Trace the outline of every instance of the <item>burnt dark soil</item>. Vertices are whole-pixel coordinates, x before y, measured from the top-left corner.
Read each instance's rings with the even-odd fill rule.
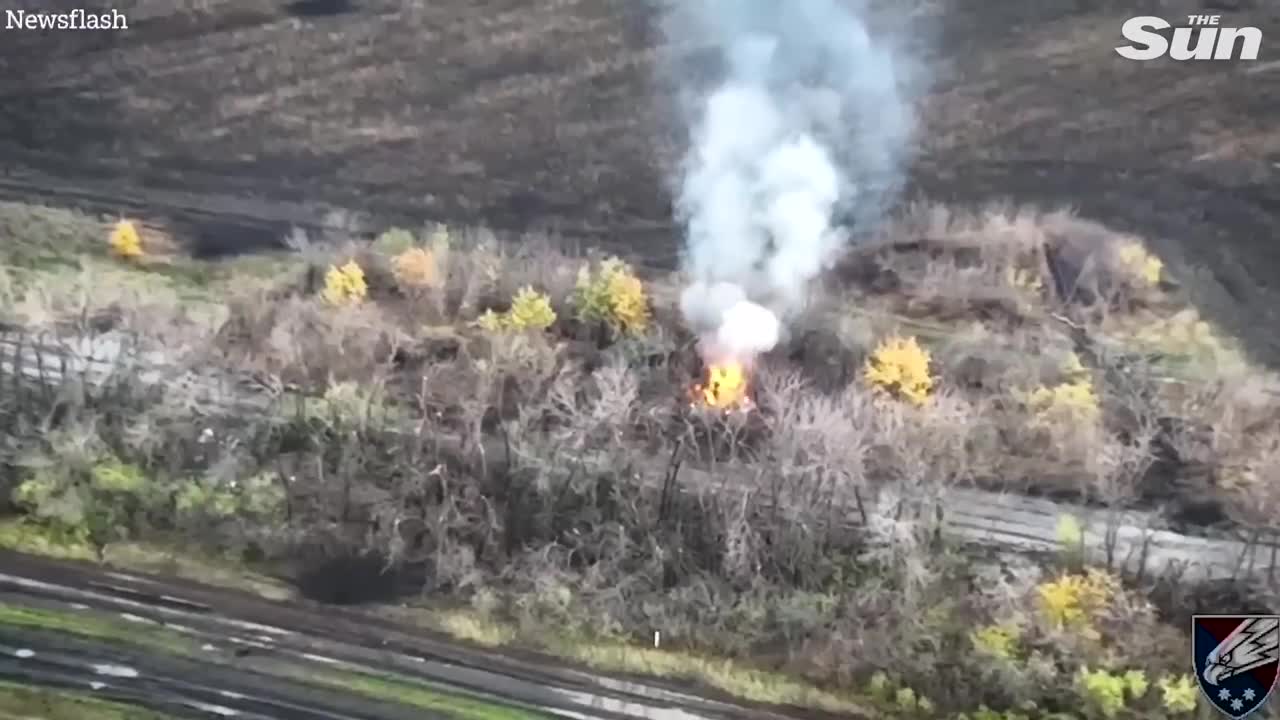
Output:
[[[0,52],[0,160],[11,175],[36,172],[70,183],[93,181],[135,196],[177,190],[285,202],[326,202],[392,218],[428,218],[516,230],[548,227],[620,244],[658,264],[671,262],[676,250],[668,188],[683,132],[656,67],[663,59],[651,4],[624,0],[295,2],[247,0],[163,4],[136,0],[116,4],[132,27],[119,33],[6,33]],[[1224,26],[1258,26],[1265,36],[1261,56],[1254,62],[1128,62],[1115,53],[1121,23],[1137,11],[1120,0],[914,0],[882,22],[910,30],[902,41],[930,83],[917,100],[921,123],[906,196],[977,204],[1001,198],[1077,207],[1084,214],[1148,236],[1176,274],[1194,281],[1204,313],[1245,335],[1258,358],[1280,363],[1273,308],[1280,308],[1272,278],[1280,268],[1280,193],[1273,181],[1280,164],[1280,67],[1269,40],[1280,35],[1280,5],[1240,0],[1227,9],[1195,0],[1168,0],[1152,11],[1178,23],[1186,14],[1222,12]]]

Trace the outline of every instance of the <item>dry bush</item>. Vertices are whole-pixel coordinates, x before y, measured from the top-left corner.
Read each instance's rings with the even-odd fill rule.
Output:
[[[1256,532],[1268,532],[1274,537],[1278,530],[1276,520],[1280,515],[1280,438],[1280,426],[1273,425],[1265,434],[1251,438],[1249,452],[1223,471],[1223,476],[1220,481],[1227,498],[1227,512],[1237,523]]]
[[[916,407],[901,403],[880,403],[875,417],[876,445],[875,476],[883,488],[896,496],[894,513],[906,517],[929,519],[937,512],[942,491],[949,485],[966,482],[990,474],[989,465],[1000,449],[994,445],[992,431],[986,419],[986,407],[950,390],[938,392],[928,406]]]
[[[17,323],[36,329],[67,329],[87,336],[109,329],[118,328],[144,335],[157,323],[173,317],[181,307],[178,294],[164,278],[117,269],[94,263],[87,263],[77,269],[39,274],[39,281],[23,285],[21,289],[9,288],[13,302],[8,307],[8,315]]]
[[[442,278],[435,258],[429,249],[418,247],[411,247],[393,256],[393,273],[400,291],[408,295],[430,292],[439,288],[442,284]]]
[[[968,315],[975,311],[997,309],[1016,317],[1031,315],[1038,301],[1042,286],[1036,277],[1005,263],[987,263],[984,259],[974,266],[966,266],[953,257],[928,261],[912,283],[903,287],[908,296],[904,310],[913,314],[925,314],[946,319]]]
[[[312,388],[325,387],[329,382],[364,381],[388,369],[399,349],[408,343],[408,339],[400,329],[391,324],[380,308],[371,304],[333,308],[308,299],[291,297],[273,300],[258,290],[247,297],[231,299],[229,320],[219,331],[215,348],[224,362],[239,370],[275,376],[284,382]]]
[[[445,274],[446,289],[445,296],[446,312],[459,319],[468,319],[476,316],[481,310],[491,307],[499,307],[510,295],[503,294],[503,281],[507,267],[507,252],[492,232],[480,230],[448,234],[448,248]]]
[[[1100,223],[1084,219],[1064,211],[1046,215],[1045,223],[1050,261],[1059,297],[1067,302],[1078,302],[1094,306],[1100,311],[1128,309],[1158,301],[1162,280],[1162,264],[1138,237],[1113,230]]]
[[[878,250],[880,271],[894,277],[893,290],[906,296],[905,310],[945,316],[963,315],[981,309],[1000,308],[1016,316],[1032,313],[1049,284],[1043,249],[1046,239],[1041,213],[1029,209],[993,206],[978,212],[960,212],[938,204],[918,204],[881,230],[878,237],[858,249],[852,261]]]
[[[1158,401],[1166,416],[1182,420],[1167,430],[1167,440],[1180,460],[1228,470],[1243,458],[1256,454],[1253,449],[1266,446],[1266,440],[1277,427],[1277,418],[1280,414],[1280,380],[1259,372],[1229,372],[1198,382],[1172,382]]]
[[[1164,286],[1163,265],[1137,237],[1079,217],[1066,210],[1045,212],[1024,206],[995,205],[967,213],[941,205],[921,203],[886,225],[875,238],[856,250],[849,262],[862,262],[876,252],[882,269],[894,278],[891,288],[909,295],[909,303],[933,313],[958,314],[985,306],[1002,308],[1019,316],[1033,315],[1047,297],[1063,303],[1093,306],[1098,313],[1158,303]]]
[[[1134,312],[1126,315],[1109,317],[1100,330],[1121,340],[1136,351],[1170,358],[1179,361],[1191,372],[1246,371],[1251,366],[1238,340],[1224,336],[1218,328],[1203,320],[1195,307],[1186,307],[1172,313],[1149,311]]]
[[[509,249],[498,293],[509,297],[523,287],[530,286],[542,289],[551,299],[557,314],[566,317],[572,314],[569,302],[575,286],[578,268],[584,259],[581,254],[573,251],[563,240],[544,234],[528,234],[517,239]]]
[[[1063,369],[1071,364],[1075,351],[1074,343],[1054,326],[1027,326],[1008,333],[999,332],[986,323],[972,322],[960,326],[937,342],[934,354],[938,364],[939,374],[950,381],[950,385],[997,397],[1010,395],[1030,388],[1053,385],[1065,380]]]

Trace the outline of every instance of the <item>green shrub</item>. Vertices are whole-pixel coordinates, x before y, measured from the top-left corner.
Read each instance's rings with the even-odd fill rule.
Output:
[[[284,489],[273,472],[244,477],[228,472],[226,480],[186,477],[166,479],[147,472],[143,467],[121,460],[93,433],[51,433],[46,450],[23,458],[21,478],[11,497],[26,514],[24,521],[44,526],[46,535],[68,545],[89,546],[99,552],[113,542],[137,539],[149,530],[190,530],[193,524],[212,524],[233,519],[255,522],[273,528],[283,513],[286,500]]]
[[[280,517],[287,499],[275,473],[260,473],[242,481],[213,483],[196,479],[191,479],[183,483],[175,495],[175,508],[181,517],[211,521],[219,521],[237,517],[261,521],[271,521]]]
[[[413,233],[401,228],[390,228],[379,235],[374,242],[374,251],[390,256],[398,256],[416,245],[416,239]]]
[[[85,464],[59,462],[55,459],[47,459],[29,468],[27,476],[14,490],[13,499],[18,506],[25,509],[32,520],[49,526],[55,533],[73,541],[88,542],[100,549],[110,542],[130,538],[132,530],[144,522],[145,516],[163,500],[151,479],[137,466],[124,463],[110,454],[103,455]]]

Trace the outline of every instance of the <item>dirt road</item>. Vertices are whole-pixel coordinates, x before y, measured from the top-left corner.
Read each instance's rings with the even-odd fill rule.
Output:
[[[423,717],[528,720],[557,718],[694,720],[740,718],[784,720],[784,715],[698,697],[680,690],[610,679],[525,658],[467,649],[356,611],[328,608],[300,601],[285,604],[169,578],[115,573],[101,567],[52,561],[0,551],[0,679],[95,691],[102,697],[139,704],[182,717],[222,716],[292,720],[416,720]]]
[[[670,261],[678,246],[667,187],[683,138],[667,89],[653,70],[664,57],[651,3],[616,0],[469,1],[329,0],[286,4],[269,0],[221,0],[174,3],[133,0],[115,4],[132,22],[123,33],[22,34],[8,30],[0,55],[0,162],[14,178],[33,171],[71,183],[95,181],[124,193],[170,192],[215,193],[261,202],[331,203],[367,211],[391,221],[421,217],[510,228],[560,227]],[[1204,312],[1244,335],[1262,359],[1280,361],[1273,276],[1280,270],[1280,195],[1274,182],[1280,162],[1280,65],[1269,38],[1280,37],[1280,6],[1260,0],[1165,0],[1149,10],[1177,23],[1192,13],[1221,13],[1223,26],[1259,26],[1265,39],[1257,62],[1129,62],[1113,52],[1133,5],[1119,0],[914,0],[877,15],[877,27],[893,26],[927,82],[915,100],[920,120],[907,195],[980,203],[1003,198],[1079,208],[1082,213],[1149,236],[1174,270],[1194,283]],[[210,249],[272,238],[201,223],[192,232]]]

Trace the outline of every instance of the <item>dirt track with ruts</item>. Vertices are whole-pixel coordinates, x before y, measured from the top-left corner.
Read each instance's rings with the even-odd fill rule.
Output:
[[[682,689],[605,677],[566,667],[550,668],[536,657],[471,649],[365,613],[315,605],[304,601],[272,602],[230,590],[216,589],[177,579],[118,572],[81,563],[50,561],[0,550],[0,679],[79,690],[93,688],[99,697],[162,710],[176,717],[214,716],[300,720],[511,717],[526,720],[664,718],[675,720],[786,720],[788,713],[705,698]]]
[[[624,0],[461,1],[311,0],[299,3],[235,0],[175,4],[136,0],[115,5],[131,19],[128,32],[5,34],[0,54],[0,163],[15,183],[34,174],[63,189],[92,183],[135,198],[161,192],[242,199],[247,205],[287,202],[355,208],[391,222],[420,218],[514,229],[555,228],[669,262],[678,247],[668,188],[684,136],[658,67],[665,57],[651,4]],[[1220,13],[1223,26],[1257,26],[1265,36],[1259,60],[1221,62],[1127,61],[1115,54],[1120,25],[1136,11],[1120,0],[920,0],[873,13],[875,27],[896,27],[929,84],[916,100],[920,122],[905,200],[923,193],[934,199],[975,204],[1003,198],[1078,207],[1082,213],[1148,236],[1173,270],[1196,287],[1203,312],[1244,335],[1261,359],[1280,361],[1280,339],[1272,331],[1280,301],[1271,279],[1280,271],[1280,194],[1273,181],[1280,166],[1280,65],[1271,38],[1280,36],[1280,6],[1258,0],[1168,0],[1152,11],[1177,23],[1190,13]],[[236,243],[236,239],[204,236],[206,244]]]

